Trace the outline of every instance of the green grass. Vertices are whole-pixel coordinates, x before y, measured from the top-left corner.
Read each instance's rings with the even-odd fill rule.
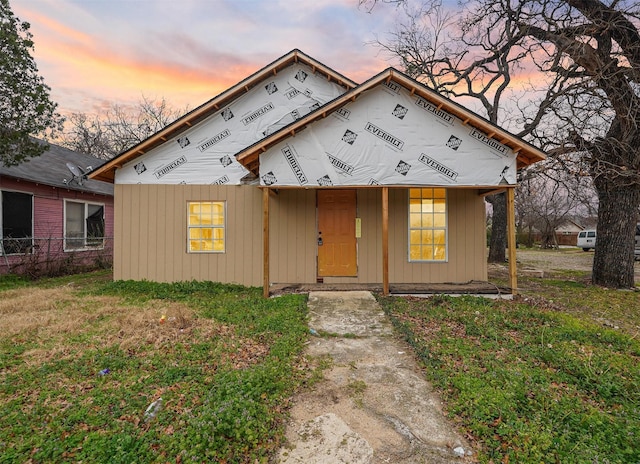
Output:
[[[555,281],[538,284],[563,298],[550,304],[540,296],[530,295],[511,302],[469,297],[454,298],[439,296],[429,299],[380,297],[381,304],[396,326],[413,347],[426,367],[427,376],[443,396],[449,416],[480,445],[479,462],[542,463],[640,463],[640,341],[624,330],[610,330],[576,310],[602,298],[600,289],[576,283],[561,285]],[[637,294],[626,292],[627,310],[633,313],[636,323],[640,317]]]
[[[524,294],[534,297],[543,298],[544,304],[551,305],[582,318],[586,317],[598,323],[603,323],[609,326],[616,326],[632,335],[638,337],[640,330],[640,298],[637,291],[621,290],[613,290],[592,285],[587,277],[579,276],[574,280],[544,279],[523,279]]]
[[[308,335],[305,296],[290,295],[272,299],[262,299],[261,289],[206,283],[161,284],[146,282],[105,282],[101,273],[28,283],[10,278],[0,278],[0,311],[6,318],[15,317],[0,333],[0,462],[101,462],[120,463],[143,462],[218,462],[241,463],[266,462],[282,442],[288,404],[294,391],[313,376],[307,363],[303,367],[300,355]],[[155,418],[147,421],[143,415],[148,405],[162,396],[164,406]],[[110,373],[99,375],[106,367]]]

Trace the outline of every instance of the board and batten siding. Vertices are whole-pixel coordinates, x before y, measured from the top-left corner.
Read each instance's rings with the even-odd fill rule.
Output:
[[[119,280],[150,280],[160,282],[172,282],[196,280],[235,283],[251,286],[262,286],[262,193],[260,189],[249,186],[115,184],[116,207],[115,228],[114,279]],[[188,201],[226,201],[225,234],[226,240],[224,253],[187,253],[187,205]]]
[[[389,274],[391,283],[425,283],[462,282],[487,279],[486,262],[486,226],[484,201],[475,189],[448,189],[448,263],[421,263],[408,261],[408,190],[404,188],[392,188],[389,192]],[[276,283],[316,283],[317,268],[316,190],[288,190],[284,189],[270,199],[270,281]],[[324,283],[382,283],[382,257],[381,190],[373,188],[357,189],[357,216],[361,221],[361,236],[357,241],[357,277],[324,277]]]
[[[448,225],[448,261],[444,263],[424,263],[408,261],[408,191],[392,189],[389,193],[389,283],[463,283],[473,280],[487,281],[486,250],[486,216],[484,200],[475,189],[447,189]]]
[[[262,190],[253,186],[161,185],[116,184],[114,278],[165,282],[207,280],[255,286],[262,285],[263,254],[262,241]],[[466,282],[472,280],[486,280],[485,208],[483,199],[475,189],[448,189],[448,263],[417,263],[408,261],[408,189],[392,188],[389,192],[389,274],[391,283],[419,283]],[[316,189],[284,189],[270,195],[270,283],[315,283],[317,278],[317,240]],[[357,241],[358,277],[324,277],[325,283],[382,283],[382,269],[381,190],[373,188],[357,189],[357,215],[361,220],[362,235]],[[187,253],[187,201],[226,201],[226,253]]]
[[[317,274],[316,189],[282,189],[276,194],[270,195],[270,281],[274,283],[315,283]]]
[[[475,189],[448,189],[448,261],[442,263],[430,262],[408,262],[408,188],[389,188],[389,283],[437,283],[452,282],[461,283],[473,280],[487,281],[486,252],[486,221],[484,200]],[[362,228],[362,237],[358,239],[358,277],[324,277],[324,283],[382,283],[382,254],[381,193],[379,189],[360,189],[357,193],[357,216],[361,218]]]

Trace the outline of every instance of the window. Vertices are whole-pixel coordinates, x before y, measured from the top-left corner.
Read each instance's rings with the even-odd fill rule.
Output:
[[[411,188],[409,192],[409,261],[438,261],[443,262],[447,260],[447,213],[446,190],[442,188]]]
[[[212,202],[188,202],[188,252],[210,252],[225,253],[225,202],[217,201]]]
[[[1,191],[1,230],[2,249],[5,254],[23,254],[29,252],[33,245],[33,198],[32,194],[7,191]]]
[[[104,214],[104,205],[78,202],[72,201],[65,201],[65,242],[64,247],[66,251],[71,250],[100,247],[104,247],[104,233],[105,229]]]

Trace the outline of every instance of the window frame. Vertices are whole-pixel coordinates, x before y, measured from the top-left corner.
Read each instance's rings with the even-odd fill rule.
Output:
[[[407,189],[407,246],[407,259],[409,263],[448,263],[448,247],[449,243],[448,236],[448,221],[449,217],[448,200],[448,190],[444,187],[416,187]],[[423,215],[430,214],[435,218],[435,213],[444,214],[444,226],[436,226],[434,222],[432,227],[412,227],[411,218],[411,208],[412,190],[420,190],[420,199],[444,199],[444,211],[437,213],[434,209],[431,213],[425,212],[421,212],[421,219]],[[411,250],[412,244],[411,239],[412,231],[444,231],[444,257],[441,259],[435,259],[435,253],[436,243],[428,244],[419,243],[419,247],[432,246],[434,251],[432,259],[416,259],[412,258]],[[435,190],[444,190],[444,197],[435,196]],[[423,190],[431,190],[431,197],[423,197]]]
[[[106,231],[106,207],[104,203],[93,202],[82,200],[68,199],[64,199],[63,210],[63,252],[72,252],[104,249],[105,245]],[[83,205],[83,237],[71,238],[67,236],[67,218],[68,216],[67,205],[71,203]],[[102,208],[102,218],[103,236],[95,238],[88,236],[87,219],[90,217],[89,212],[89,205]],[[76,241],[82,240],[82,246],[70,246],[68,242]]]
[[[186,250],[188,254],[225,254],[227,250],[227,200],[188,200],[186,206]],[[190,222],[192,204],[206,204],[218,204],[222,205],[222,224],[196,224],[192,225]],[[191,242],[198,239],[191,239],[191,230],[195,229],[212,229],[212,238],[213,236],[213,230],[218,229],[222,230],[222,250],[216,250],[213,246],[215,242],[215,238],[207,239],[199,239],[204,241],[211,241],[212,247],[210,250],[203,249],[201,250],[192,249]]]
[[[34,196],[33,192],[27,192],[9,189],[0,189],[0,239],[2,247],[0,247],[0,256],[16,256],[29,254],[33,251],[35,243],[34,238],[34,231],[35,227],[34,212],[35,208],[34,201],[35,196]],[[20,194],[30,197],[31,201],[31,214],[30,219],[31,227],[30,236],[18,238],[14,240],[29,240],[29,243],[25,246],[20,246],[24,250],[14,253],[6,253],[7,248],[4,240],[9,240],[4,238],[4,209],[2,208],[5,193]]]

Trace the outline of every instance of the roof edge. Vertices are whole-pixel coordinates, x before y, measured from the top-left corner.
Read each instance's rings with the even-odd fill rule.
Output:
[[[438,109],[444,109],[463,121],[463,124],[472,126],[486,134],[490,138],[508,146],[516,152],[519,168],[541,161],[546,158],[544,152],[519,137],[496,125],[472,111],[431,89],[393,67],[389,67],[351,90],[324,105],[313,112],[235,154],[238,161],[250,170],[254,170],[255,162],[260,153],[265,151],[272,146],[302,130],[308,125],[345,105],[351,101],[354,101],[364,92],[384,82],[388,83],[394,81],[414,93],[437,105]]]
[[[357,87],[357,83],[304,53],[298,49],[294,49],[244,79],[203,104],[187,113],[156,133],[108,161],[91,173],[89,178],[113,183],[115,179],[115,170],[136,158],[161,145],[171,138],[187,130],[241,95],[247,92],[269,75],[274,74],[295,63],[301,62],[311,67],[315,73],[317,71],[350,90]]]

